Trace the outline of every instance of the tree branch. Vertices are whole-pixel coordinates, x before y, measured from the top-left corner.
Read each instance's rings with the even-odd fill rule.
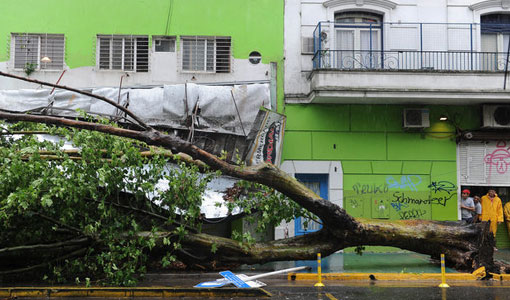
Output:
[[[38,212],[31,212],[35,215],[39,216],[39,217],[55,224],[59,226],[70,230],[79,234],[82,234],[83,236],[83,231],[79,230],[79,229],[69,225],[65,224],[62,223],[48,216],[42,214]]]
[[[116,203],[109,201],[108,203],[120,208],[134,212],[146,215],[166,222],[169,220],[168,218],[158,214],[154,213],[141,209],[128,206]],[[182,226],[187,230],[193,233],[197,233],[197,229],[194,228],[184,224],[174,221],[172,221],[171,224],[177,227]],[[96,202],[100,202],[100,201],[92,199],[92,200]]]
[[[33,83],[52,87],[66,90],[70,91],[90,97],[92,97],[108,103],[113,106],[125,113],[135,120],[141,127],[148,130],[152,128],[144,122],[137,116],[129,110],[112,100],[102,96],[96,95],[92,93],[73,88],[61,85],[51,83],[34,79],[19,76],[3,72],[0,71],[0,76],[2,76],[20,80]]]
[[[273,187],[293,200],[297,203],[317,216],[326,224],[347,229],[355,229],[360,225],[341,208],[329,201],[323,199],[295,179],[273,165],[266,163],[250,167],[232,165],[178,137],[164,134],[154,129],[147,131],[137,131],[115,127],[108,125],[48,116],[32,115],[0,111],[0,118],[12,121],[20,121],[35,122],[97,131],[122,137],[126,137],[142,141],[150,145],[159,146],[170,150],[175,153],[183,152],[193,159],[201,161],[213,169],[220,170],[223,174]],[[335,211],[334,215],[330,211]]]
[[[74,239],[54,243],[46,244],[25,245],[21,246],[12,247],[4,248],[0,248],[0,254],[6,254],[16,252],[26,251],[43,250],[58,248],[69,246],[86,245],[90,243],[90,239],[87,237],[80,238]]]

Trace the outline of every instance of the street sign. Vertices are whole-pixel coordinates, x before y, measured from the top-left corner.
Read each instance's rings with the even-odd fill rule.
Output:
[[[229,271],[224,271],[219,273],[225,278],[217,279],[216,281],[202,282],[195,286],[197,288],[209,288],[222,287],[229,284],[233,284],[240,288],[254,288],[264,286],[266,284],[255,279],[294,271],[302,270],[310,267],[296,267],[287,269],[265,273],[253,276],[249,276],[242,274],[236,275]]]
[[[203,282],[193,287],[202,288],[212,288],[221,287],[231,283],[231,282],[223,278],[215,281]]]
[[[239,288],[250,288],[250,285],[248,284],[240,278],[230,271],[224,271],[219,274],[228,280],[232,283]]]

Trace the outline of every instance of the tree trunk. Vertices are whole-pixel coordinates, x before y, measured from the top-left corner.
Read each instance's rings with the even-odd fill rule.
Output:
[[[492,256],[493,252],[494,240],[490,233],[488,224],[484,223],[465,225],[459,222],[446,222],[418,220],[394,221],[364,220],[358,219],[359,227],[355,230],[345,230],[332,226],[325,225],[320,231],[301,236],[262,243],[256,243],[251,246],[243,246],[239,243],[229,239],[201,234],[186,235],[182,245],[190,255],[183,254],[181,258],[200,265],[215,266],[238,264],[259,264],[274,261],[297,260],[315,260],[317,253],[321,253],[324,257],[347,247],[368,245],[379,246],[390,246],[429,255],[435,259],[439,259],[441,253],[445,254],[447,265],[458,270],[472,271],[483,265],[492,272],[500,272],[499,268],[494,264]],[[215,253],[211,252],[213,245],[218,249]]]

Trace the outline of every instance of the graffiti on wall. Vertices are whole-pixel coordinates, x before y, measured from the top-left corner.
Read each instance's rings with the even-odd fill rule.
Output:
[[[497,141],[496,148],[492,152],[487,154],[484,158],[485,164],[489,165],[489,184],[490,182],[490,177],[492,174],[492,170],[494,166],[496,171],[496,172],[500,174],[504,174],[508,172],[508,167],[510,164],[510,147],[507,148],[507,145],[505,141]]]
[[[404,175],[400,177],[400,180],[395,179],[393,176],[388,176],[386,179],[386,184],[387,182],[389,188],[393,188],[404,189],[408,188],[413,191],[417,191],[417,186],[421,184],[422,181],[421,176],[417,175]]]
[[[447,181],[433,181],[428,185],[428,176],[425,180],[419,175],[404,175],[400,176],[388,176],[380,178],[385,182],[377,182],[365,183],[357,182],[352,185],[352,194],[345,197],[348,209],[352,212],[361,216],[369,215],[373,218],[394,218],[404,220],[426,218],[430,218],[431,210],[432,206],[446,207],[447,203],[453,199],[456,200],[457,190],[457,186],[453,182]],[[371,207],[364,207],[364,203],[371,203]]]
[[[363,194],[376,194],[380,193],[383,194],[388,192],[389,187],[386,183],[380,184],[365,184],[357,183],[353,185],[353,189],[358,195]]]
[[[433,181],[428,187],[432,192],[436,193],[441,192],[445,192],[449,194],[454,193],[456,193],[457,188],[455,184],[451,182],[447,181]]]

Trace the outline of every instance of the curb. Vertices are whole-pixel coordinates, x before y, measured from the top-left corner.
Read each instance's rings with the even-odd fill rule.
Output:
[[[4,287],[0,289],[0,297],[4,298],[29,297],[44,297],[48,298],[53,297],[115,297],[119,298],[134,297],[212,297],[271,297],[271,294],[265,290],[260,288],[241,289],[237,288],[180,288],[156,287],[121,288],[111,287],[94,287],[90,288],[68,287]]]
[[[322,280],[337,280],[341,281],[358,280],[362,280],[399,281],[425,281],[430,280],[441,281],[441,273],[322,273]],[[470,273],[445,273],[446,280],[453,281],[475,281],[480,278]],[[317,273],[288,273],[287,278],[289,281],[310,280],[317,280],[318,277]],[[510,274],[492,274],[496,280],[506,281],[510,280]]]

